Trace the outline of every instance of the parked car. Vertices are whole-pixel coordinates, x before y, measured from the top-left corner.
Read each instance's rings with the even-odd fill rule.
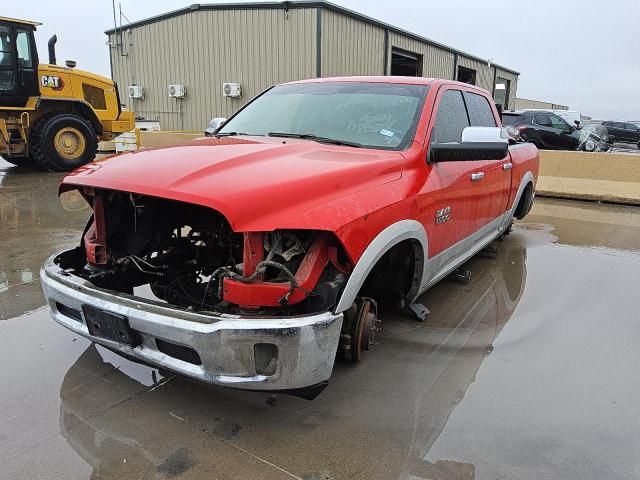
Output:
[[[628,122],[609,121],[605,121],[601,124],[606,127],[609,133],[614,139],[614,141],[619,142],[635,143],[640,149],[640,127],[632,123]]]
[[[523,218],[532,206],[538,170],[538,151],[530,144],[509,145],[490,94],[474,86],[453,81],[403,77],[350,77],[293,82],[273,87],[249,102],[209,137],[173,147],[135,151],[78,169],[63,180],[60,192],[79,191],[94,210],[78,247],[50,257],[41,270],[43,289],[54,319],[74,332],[128,357],[213,384],[253,390],[282,391],[312,398],[326,386],[337,354],[349,361],[358,361],[374,344],[381,327],[376,305],[383,300],[406,306],[418,319],[424,319],[428,310],[415,302],[416,298],[494,240],[509,231],[513,218]],[[145,299],[138,288],[152,292],[155,298]]]
[[[541,149],[558,150],[576,150],[580,144],[580,140],[573,135],[577,126],[571,126],[562,118],[554,113],[545,111],[523,110],[512,112],[503,112],[502,117],[502,121],[503,125],[512,127],[518,131],[520,136],[524,141],[532,143]]]

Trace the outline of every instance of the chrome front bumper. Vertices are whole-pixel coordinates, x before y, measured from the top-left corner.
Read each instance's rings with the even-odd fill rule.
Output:
[[[243,317],[232,315],[206,315],[171,307],[165,304],[97,288],[93,284],[67,272],[54,263],[55,256],[51,256],[40,270],[43,290],[54,320],[83,337],[140,361],[209,383],[243,389],[276,391],[321,390],[331,375],[341,330],[343,315],[329,312],[307,316],[272,318]],[[130,327],[141,337],[141,344],[136,347],[91,335],[86,324],[83,310],[86,306],[126,317]],[[193,355],[174,354],[177,346],[177,351],[198,353]],[[266,369],[264,355],[260,351],[267,353]],[[166,345],[173,346],[168,353]],[[266,350],[260,350],[266,344]]]

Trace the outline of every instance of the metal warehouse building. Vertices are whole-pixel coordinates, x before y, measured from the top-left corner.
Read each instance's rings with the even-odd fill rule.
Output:
[[[159,120],[163,130],[203,130],[212,117],[230,115],[255,95],[273,84],[305,78],[350,75],[410,75],[454,79],[475,84],[493,93],[495,100],[506,109],[515,106],[518,72],[495,64],[333,4],[321,1],[288,1],[276,3],[199,4],[108,30],[112,76],[119,86],[122,100],[140,116],[152,120]]]

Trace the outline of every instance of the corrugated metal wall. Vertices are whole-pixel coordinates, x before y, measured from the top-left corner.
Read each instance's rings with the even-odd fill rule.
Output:
[[[316,9],[292,9],[286,12],[282,9],[239,9],[235,10],[207,10],[197,11],[140,26],[123,32],[122,53],[112,44],[111,56],[114,79],[118,82],[122,99],[140,115],[153,119],[160,119],[162,130],[203,130],[211,118],[217,116],[228,116],[259,92],[276,83],[315,76],[316,64]],[[243,99],[231,99],[222,95],[222,82],[241,82]],[[182,100],[168,98],[168,84],[184,84],[187,90],[186,98]],[[145,92],[144,100],[128,99],[126,87],[132,84],[143,85]],[[112,34],[110,40],[115,43]]]
[[[428,44],[394,32],[389,32],[389,60],[391,57],[391,49],[394,47],[423,55],[423,76],[435,78],[449,79],[453,78],[455,56],[452,52]]]
[[[321,9],[321,43],[322,47],[321,58],[321,73],[322,77],[352,75],[384,75],[384,29],[345,15],[325,9]]]
[[[325,77],[345,75],[383,75],[390,70],[391,52],[394,47],[423,55],[423,76],[448,79],[454,78],[455,53],[443,47],[436,46],[383,25],[379,25],[330,9],[304,6],[300,8],[237,8],[201,9],[134,26],[121,32],[122,46],[116,47],[116,34],[109,35],[113,77],[119,84],[122,100],[140,116],[160,120],[162,130],[203,130],[212,117],[229,116],[254,96],[271,85],[297,79],[312,78],[317,75],[317,36],[318,14],[321,26],[321,75]],[[476,70],[476,85],[493,92],[494,74],[511,80],[509,106],[515,105],[517,76],[472,58],[458,54],[458,65]],[[231,99],[222,95],[222,82],[240,82],[242,87],[242,99]],[[179,100],[168,97],[168,84],[184,84],[188,93],[185,99]],[[145,92],[144,100],[128,99],[127,85],[143,85]]]
[[[493,68],[488,65],[487,62],[482,62],[460,55],[459,54],[458,65],[463,67],[470,68],[476,71],[476,85],[487,90],[492,94],[494,89],[493,80],[494,72]]]

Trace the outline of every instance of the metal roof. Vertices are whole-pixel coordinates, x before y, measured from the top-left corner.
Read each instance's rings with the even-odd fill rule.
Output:
[[[402,29],[330,2],[322,0],[298,0],[294,1],[270,2],[225,3],[215,4],[195,4],[121,26],[123,30],[134,28],[201,10],[280,9],[284,10],[306,8],[321,8],[329,10],[360,20],[367,23],[408,37],[432,46],[440,48],[467,58],[489,64],[488,60],[445,45],[422,36]],[[492,63],[491,65],[499,69],[517,75],[521,74],[513,69],[504,67],[498,64]],[[105,30],[106,35],[114,34],[120,27]]]
[[[4,21],[6,22],[23,24],[33,26],[38,26],[43,25],[41,24],[43,23],[34,21],[19,19],[8,17],[4,17],[0,16],[0,21]]]

